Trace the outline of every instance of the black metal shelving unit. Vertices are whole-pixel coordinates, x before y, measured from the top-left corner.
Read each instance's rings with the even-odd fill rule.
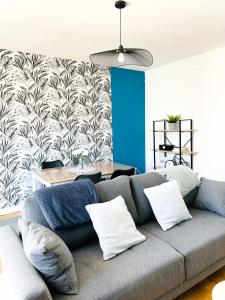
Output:
[[[158,151],[164,153],[164,157],[168,157],[167,156],[168,153],[172,154],[173,152],[172,151],[156,149],[156,134],[159,133],[163,133],[164,145],[173,145],[168,136],[169,133],[177,133],[178,135],[178,145],[174,147],[179,149],[178,155],[179,157],[179,164],[181,165],[185,161],[183,157],[185,155],[190,155],[190,166],[193,170],[193,155],[198,153],[193,151],[193,131],[194,133],[193,124],[193,120],[191,119],[183,119],[178,121],[178,130],[173,130],[167,129],[167,126],[168,122],[165,118],[161,120],[157,120],[153,121],[153,141],[154,163],[154,169],[156,169],[156,154]],[[182,137],[183,133],[189,134],[188,135],[188,139],[186,136],[185,144],[184,142],[182,146]],[[182,152],[182,147],[187,147],[185,146],[189,146],[190,151],[183,153]],[[186,124],[187,128],[184,128],[184,123]],[[160,124],[161,128],[158,128]]]

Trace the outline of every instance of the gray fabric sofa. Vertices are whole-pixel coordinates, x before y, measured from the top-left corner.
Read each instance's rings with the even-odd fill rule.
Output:
[[[5,226],[0,228],[0,254],[3,271],[15,295],[15,300],[43,300],[47,299],[68,300],[129,300],[152,300],[156,299],[161,300],[173,299],[225,265],[225,218],[210,212],[191,207],[199,190],[196,189],[186,196],[185,200],[194,219],[182,223],[163,233],[155,219],[148,201],[143,192],[144,188],[160,184],[166,181],[163,177],[155,173],[131,176],[130,178],[122,176],[110,181],[100,182],[96,187],[102,201],[108,201],[119,195],[123,195],[128,208],[136,223],[138,229],[147,237],[146,241],[129,249],[123,253],[108,261],[103,260],[101,250],[95,233],[90,223],[68,230],[68,236],[65,230],[58,233],[72,250],[79,283],[79,295],[63,295],[50,292],[44,281],[38,273],[30,264],[23,251],[21,240],[12,228]],[[35,200],[31,199],[25,202],[23,217],[29,220],[48,226]]]

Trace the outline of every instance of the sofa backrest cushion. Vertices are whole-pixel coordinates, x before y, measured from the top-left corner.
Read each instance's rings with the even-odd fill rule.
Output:
[[[138,216],[133,198],[131,192],[129,180],[129,176],[120,176],[112,180],[103,181],[97,184],[96,185],[96,190],[100,197],[102,202],[110,201],[120,195],[124,198],[129,211],[134,219],[135,223],[138,223]],[[61,238],[71,251],[93,241],[97,239],[96,233],[91,222],[87,222],[89,223],[79,224],[74,226],[66,229],[61,229],[55,231]],[[30,198],[25,200],[24,205],[22,211],[22,218],[32,222],[37,223],[46,227],[50,229],[50,227],[42,212],[40,207],[34,196]]]
[[[22,219],[36,223],[44,226],[48,228],[50,228],[50,227],[42,212],[40,207],[38,203],[34,197],[27,198],[24,202],[22,209]]]
[[[194,203],[199,190],[199,186],[196,187],[192,190],[184,197],[183,198],[187,206],[188,207],[192,206]]]
[[[92,241],[97,239],[97,236],[91,222],[90,222],[82,224],[76,225],[72,227],[55,231],[59,236],[63,240],[70,250],[73,250],[82,246]],[[48,228],[50,228],[50,227],[43,214],[36,199],[33,197],[34,198],[27,199],[25,200],[24,205],[22,211],[22,218],[28,221],[34,222],[44,226]]]
[[[84,179],[77,181],[63,184],[59,184],[48,187],[43,188],[38,190],[33,193],[33,195],[37,200],[42,212],[51,228],[54,231],[71,227],[79,224],[83,224],[91,221],[90,217],[85,208],[86,205],[100,202],[99,201],[99,197],[96,191],[94,183],[89,179]]]
[[[155,218],[149,201],[144,193],[144,189],[147,188],[156,186],[161,184],[167,182],[166,178],[163,176],[155,172],[151,172],[153,173],[148,173],[139,175],[135,175],[130,177],[130,181],[131,189],[133,197],[136,207],[139,219],[139,224],[143,224]]]
[[[70,228],[58,230],[59,231],[55,231],[59,236],[63,240],[70,250],[76,249],[81,247],[95,240],[97,240],[97,235],[92,224],[92,222],[87,222],[89,223],[80,224]]]
[[[97,184],[96,185],[96,190],[100,197],[100,201],[103,202],[109,201],[115,198],[120,195],[124,198],[127,207],[134,220],[135,223],[139,223],[139,221],[138,216],[133,197],[132,196],[130,185],[129,178],[128,176],[120,176],[110,180],[103,181]]]
[[[194,203],[194,207],[199,209],[206,210],[213,212],[223,217],[225,217],[225,182],[214,180],[208,179],[203,177],[202,179],[201,177],[201,183],[198,194],[197,195],[196,200]]]

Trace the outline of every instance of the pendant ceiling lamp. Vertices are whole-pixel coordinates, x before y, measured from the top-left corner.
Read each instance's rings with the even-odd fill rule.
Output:
[[[119,49],[115,49],[92,54],[90,56],[91,63],[104,65],[110,67],[118,67],[128,65],[136,65],[143,66],[147,67],[152,65],[153,63],[153,59],[152,55],[148,50],[136,48],[124,48],[121,41],[121,10],[126,7],[126,2],[124,1],[117,1],[115,2],[115,6],[120,12],[120,44],[118,48]]]

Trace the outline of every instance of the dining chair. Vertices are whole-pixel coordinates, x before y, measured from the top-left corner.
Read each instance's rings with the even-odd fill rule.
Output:
[[[44,169],[52,168],[63,167],[64,165],[62,161],[60,160],[57,160],[53,161],[48,161],[42,162],[41,168]]]
[[[74,181],[82,180],[85,179],[89,179],[95,184],[101,181],[101,177],[102,173],[100,172],[96,172],[98,173],[90,174],[83,174],[76,177]]]
[[[72,160],[73,164],[73,165],[77,166],[79,164],[79,160],[78,157],[74,156]]]
[[[124,175],[130,176],[134,175],[135,172],[135,168],[132,168],[128,169],[116,169],[112,174],[110,178],[111,179],[115,178],[119,176]]]

